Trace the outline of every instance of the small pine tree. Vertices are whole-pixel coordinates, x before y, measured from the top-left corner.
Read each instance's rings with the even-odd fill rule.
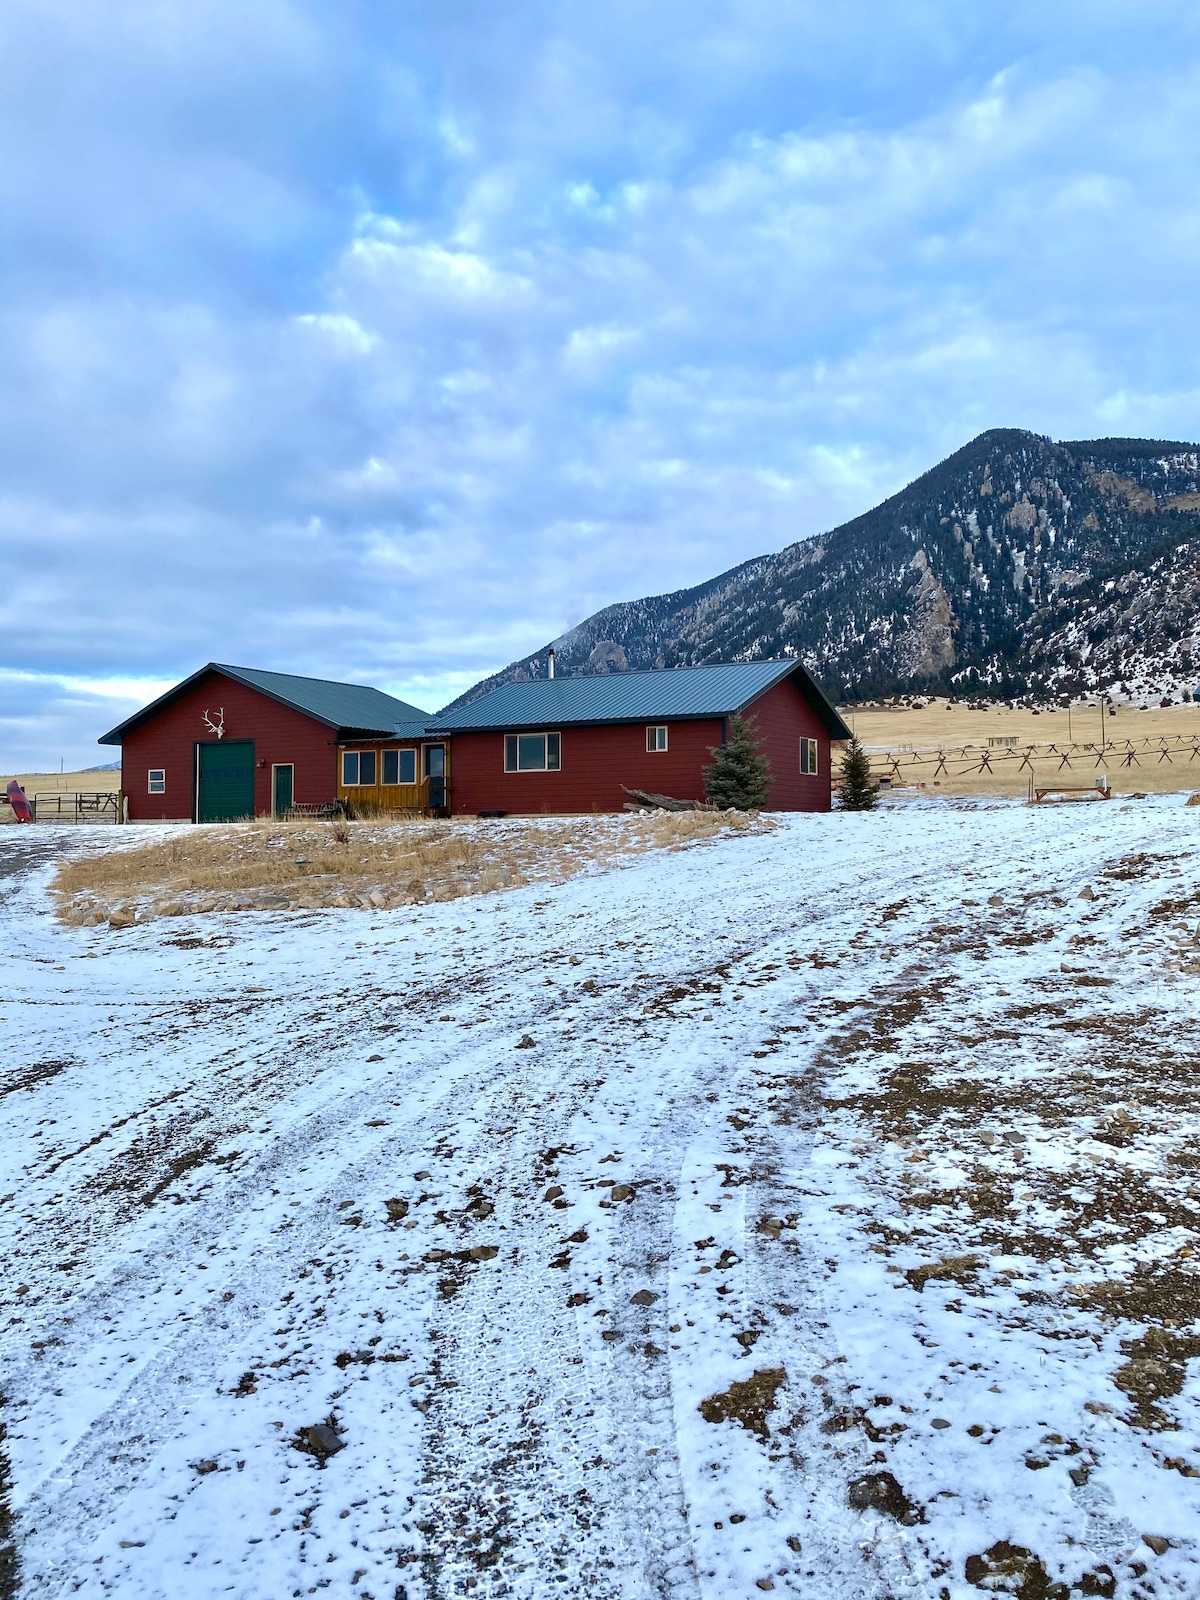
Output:
[[[706,798],[722,809],[760,810],[765,806],[772,784],[770,763],[764,755],[752,721],[736,713],[730,718],[726,743],[720,747],[709,747],[714,762],[704,769]]]
[[[842,781],[840,786],[841,804],[843,809],[859,811],[875,808],[878,796],[876,790],[871,783],[870,757],[854,736],[847,745],[841,764]]]

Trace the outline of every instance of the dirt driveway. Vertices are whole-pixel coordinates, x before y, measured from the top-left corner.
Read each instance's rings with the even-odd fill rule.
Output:
[[[1196,1141],[1195,812],[1152,802],[1067,816],[1007,806],[899,806],[879,816],[791,818],[777,833],[644,858],[602,876],[410,911],[252,914],[163,921],[118,932],[55,925],[41,887],[57,838],[4,833],[0,913],[29,954],[4,969],[0,1192],[9,1284],[2,1377],[22,1597],[537,1596],[971,1596],[1011,1575],[1031,1593],[1195,1594],[1198,1476],[1192,1248],[1197,1232]]]

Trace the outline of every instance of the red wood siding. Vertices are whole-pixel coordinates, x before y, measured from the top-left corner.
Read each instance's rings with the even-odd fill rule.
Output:
[[[457,814],[499,809],[515,814],[619,812],[628,798],[621,785],[691,799],[703,799],[703,767],[710,762],[709,747],[721,743],[723,725],[720,719],[668,722],[668,751],[651,754],[646,749],[646,724],[561,728],[562,741],[561,770],[555,773],[504,772],[504,732],[455,733],[452,742],[452,809]]]
[[[831,809],[830,761],[831,757],[830,737],[813,707],[794,679],[788,678],[777,684],[745,709],[744,714],[752,720],[772,769],[773,782],[768,802],[768,809],[784,811],[827,811]],[[800,774],[800,737],[817,738],[819,747],[818,770],[815,775]]]
[[[457,815],[499,809],[514,814],[619,812],[628,798],[621,785],[688,799],[704,798],[703,768],[711,761],[709,749],[721,743],[724,724],[719,718],[669,722],[668,750],[659,754],[646,752],[646,724],[561,728],[562,744],[562,770],[557,773],[505,773],[504,768],[504,732],[456,733],[452,741],[452,806]],[[793,679],[783,680],[747,707],[772,767],[773,784],[768,803],[771,810],[828,811],[831,807],[830,738],[812,705]],[[816,738],[819,749],[817,774],[800,774],[800,737]]]
[[[244,685],[214,672],[195,684],[157,714],[125,734],[122,750],[122,787],[128,798],[131,821],[191,819],[193,808],[194,744],[214,738],[202,719],[206,710],[216,722],[218,708],[224,707],[224,738],[255,740],[255,811],[262,816],[271,812],[271,765],[294,764],[294,800],[303,803],[324,803],[336,798],[336,731]],[[148,794],[148,771],[153,768],[166,769],[166,793],[159,795]]]

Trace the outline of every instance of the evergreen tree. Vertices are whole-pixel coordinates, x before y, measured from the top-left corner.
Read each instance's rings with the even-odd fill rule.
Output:
[[[841,764],[842,780],[840,790],[842,808],[849,810],[865,810],[875,808],[878,796],[877,791],[871,784],[871,773],[869,756],[855,736],[848,743]]]
[[[738,713],[730,717],[726,743],[721,747],[709,747],[714,762],[704,769],[706,798],[722,809],[759,810],[765,806],[772,783],[770,763],[763,753],[752,722]]]

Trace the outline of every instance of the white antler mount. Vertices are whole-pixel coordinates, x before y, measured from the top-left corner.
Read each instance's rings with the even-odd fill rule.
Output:
[[[216,723],[212,720],[207,709],[203,714],[203,722],[219,741],[222,738],[225,730],[224,725],[224,707],[218,708]]]

